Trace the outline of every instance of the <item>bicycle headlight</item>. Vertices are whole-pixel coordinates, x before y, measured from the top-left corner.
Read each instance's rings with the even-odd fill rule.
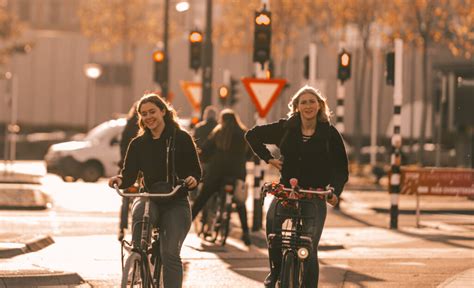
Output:
[[[309,252],[307,248],[299,248],[297,252],[298,256],[298,258],[300,258],[302,260],[306,259],[309,255]]]

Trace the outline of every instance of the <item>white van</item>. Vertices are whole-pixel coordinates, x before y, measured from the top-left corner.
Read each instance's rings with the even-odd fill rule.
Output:
[[[48,173],[56,174],[60,176],[64,179],[70,179],[74,181],[81,178],[86,182],[95,182],[101,177],[110,177],[117,174],[119,169],[118,164],[120,157],[120,140],[121,134],[126,124],[126,119],[122,118],[115,120],[110,120],[101,124],[89,131],[83,140],[60,143],[52,145],[45,156],[45,160]]]

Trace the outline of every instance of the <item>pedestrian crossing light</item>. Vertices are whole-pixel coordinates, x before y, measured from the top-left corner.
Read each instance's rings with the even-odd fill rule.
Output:
[[[164,51],[158,49],[154,51],[152,56],[154,64],[154,76],[153,78],[155,82],[161,86],[164,80],[164,66],[165,56],[166,58]]]
[[[338,78],[342,83],[347,80],[350,79],[351,75],[351,54],[344,50],[339,54],[338,61]]]
[[[189,34],[190,52],[190,60],[189,67],[194,70],[196,71],[201,67],[202,63],[202,48],[203,36],[201,32],[196,30],[194,30]]]
[[[264,63],[270,59],[271,43],[271,36],[272,32],[271,27],[271,12],[267,11],[265,4],[263,9],[255,12],[254,25],[255,23],[254,38],[253,62],[259,62],[263,68]]]

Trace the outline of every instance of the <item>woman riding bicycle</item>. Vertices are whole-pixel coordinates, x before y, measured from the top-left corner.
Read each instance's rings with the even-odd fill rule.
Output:
[[[239,118],[233,110],[229,109],[225,109],[220,114],[219,124],[214,129],[206,142],[202,148],[202,154],[204,158],[208,158],[207,169],[204,179],[202,188],[192,207],[192,215],[193,219],[197,216],[211,196],[219,190],[225,179],[232,178],[239,179],[245,182],[246,174],[246,162],[250,151],[244,137],[247,128],[241,123]],[[237,208],[242,226],[243,234],[242,239],[246,245],[250,245],[250,240],[245,203],[237,203]]]
[[[289,179],[294,178],[299,179],[299,186],[304,189],[312,189],[323,188],[329,185],[335,188],[333,197],[327,200],[331,205],[335,205],[348,179],[348,161],[341,135],[329,122],[331,112],[325,99],[318,90],[309,86],[304,86],[294,95],[288,105],[290,109],[289,118],[265,125],[256,126],[247,132],[246,138],[255,154],[269,164],[281,171],[280,183],[286,187],[290,186]],[[315,216],[314,221],[304,224],[312,235],[313,241],[313,250],[306,263],[305,287],[318,287],[319,267],[317,252],[318,245],[322,232],[327,212],[325,200],[315,197],[311,199],[317,207],[317,211],[311,211]],[[278,247],[269,248],[270,265],[271,271],[265,280],[265,287],[274,287],[280,271],[282,254]],[[273,233],[274,223],[281,224],[284,219],[273,219],[278,200],[274,199],[267,213],[266,231],[267,235]],[[275,159],[264,144],[273,144],[279,146],[282,159]]]
[[[121,175],[110,178],[109,186],[113,187],[116,183],[121,190],[134,185],[138,174],[142,171],[145,188],[152,187],[153,183],[162,182],[169,180],[174,183],[177,178],[183,179],[187,188],[192,189],[196,186],[201,176],[201,170],[194,142],[189,134],[180,128],[175,111],[157,94],[147,94],[140,99],[137,108],[139,115],[139,124],[140,130],[138,136],[131,141],[127,151]],[[150,203],[150,224],[160,227],[160,252],[163,263],[163,279],[165,287],[182,287],[183,270],[180,253],[183,242],[191,226],[191,215],[190,206],[187,196],[187,189],[183,189],[171,199],[161,202],[153,200]],[[132,242],[135,248],[140,245],[141,225],[134,224],[141,221],[144,211],[144,199],[140,198],[133,205],[132,217],[134,225],[131,227],[136,227],[132,233]],[[169,157],[170,143],[174,143],[175,157]],[[173,175],[171,171],[175,171],[177,175]],[[173,170],[168,167],[174,165]],[[169,161],[171,165],[167,165]]]

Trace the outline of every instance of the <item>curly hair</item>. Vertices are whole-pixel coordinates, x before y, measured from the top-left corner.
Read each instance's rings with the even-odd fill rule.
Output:
[[[332,113],[328,106],[326,98],[322,95],[320,91],[309,85],[305,85],[297,91],[291,99],[288,105],[289,109],[288,118],[298,114],[297,106],[301,95],[306,94],[311,94],[317,97],[317,100],[320,108],[318,112],[317,119],[322,122],[329,122],[332,115]]]

